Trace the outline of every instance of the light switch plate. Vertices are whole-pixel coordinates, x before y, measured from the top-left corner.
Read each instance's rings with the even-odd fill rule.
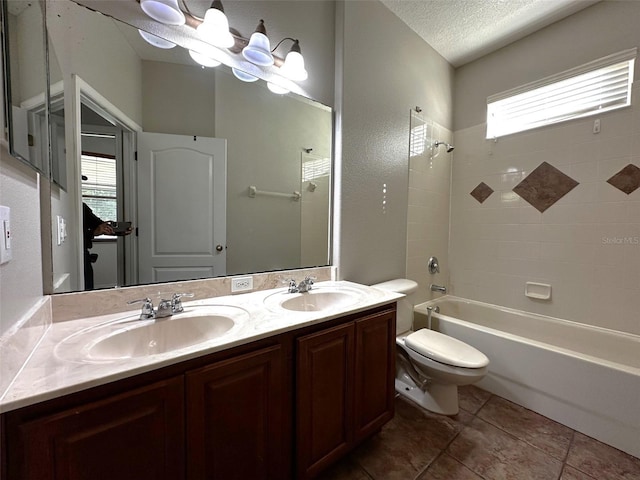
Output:
[[[9,262],[12,258],[11,241],[12,243],[10,220],[10,208],[5,206],[0,206],[0,234],[2,238],[0,238],[0,265]]]

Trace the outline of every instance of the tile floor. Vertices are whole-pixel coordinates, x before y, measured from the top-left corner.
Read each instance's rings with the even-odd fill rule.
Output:
[[[440,416],[423,411],[401,397],[396,398],[396,417],[376,435],[322,475],[322,480],[576,480],[640,480],[640,460],[504,399],[472,386],[460,388],[460,413],[454,417]]]

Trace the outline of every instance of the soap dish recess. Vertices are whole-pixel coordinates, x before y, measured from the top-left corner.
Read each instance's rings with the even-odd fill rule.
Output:
[[[551,285],[547,284],[531,282],[526,282],[525,289],[525,296],[535,299],[545,300],[549,300],[551,297]]]

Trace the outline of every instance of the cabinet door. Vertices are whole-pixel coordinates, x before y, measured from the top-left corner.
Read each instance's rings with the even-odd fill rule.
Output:
[[[274,346],[236,357],[187,373],[187,475],[190,480],[202,479],[237,480],[282,479],[288,476],[287,464],[290,460],[287,456],[290,433],[286,431],[289,424],[284,417],[285,408],[289,416],[290,402],[285,398],[286,378],[283,368],[282,347]]]
[[[297,341],[297,391],[297,409],[296,413],[297,435],[297,466],[298,478],[310,478],[347,452],[351,446],[353,437],[353,369],[354,323],[346,324],[301,337]]]
[[[369,316],[356,321],[355,376],[355,438],[356,442],[372,434],[393,417],[394,411],[395,345],[395,312],[386,312],[381,314]]]
[[[29,480],[103,480],[126,479],[147,480],[184,479],[184,398],[183,381],[182,377],[160,382],[122,394],[23,424],[18,427],[18,450],[22,450],[9,458],[9,478]]]

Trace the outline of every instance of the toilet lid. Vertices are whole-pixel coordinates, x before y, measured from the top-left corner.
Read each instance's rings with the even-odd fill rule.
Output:
[[[473,347],[459,340],[432,330],[426,329],[421,329],[405,337],[405,345],[415,351],[438,362],[454,366],[469,368],[481,368],[489,365],[489,360],[484,354]]]

